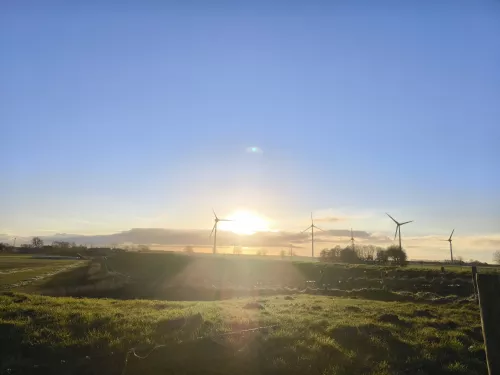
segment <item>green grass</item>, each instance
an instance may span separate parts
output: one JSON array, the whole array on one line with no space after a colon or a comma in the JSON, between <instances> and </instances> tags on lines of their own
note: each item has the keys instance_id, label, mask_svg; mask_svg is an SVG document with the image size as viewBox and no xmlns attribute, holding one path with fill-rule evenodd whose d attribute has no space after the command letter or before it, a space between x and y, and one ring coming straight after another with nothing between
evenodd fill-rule
<instances>
[{"instance_id":1,"label":"green grass","mask_svg":"<svg viewBox=\"0 0 500 375\"><path fill-rule=\"evenodd\" d=\"M471 275L463 272L447 272L443 274L437 269L401 268L360 265L328 264L313 262L295 262L277 259L255 259L250 257L226 256L189 256L181 254L143 253L124 253L93 262L100 267L101 279L87 280L81 270L71 275L59 275L40 285L40 289L44 294L124 298L142 298L188 300L220 299L243 295L242 290L265 289L282 289L287 288L302 289L309 287L349 290L364 289L382 289L397 292L427 292L442 296L455 295L465 298L473 293ZM112 281L104 280L107 273ZM306 282L313 280L315 285ZM213 291L220 291L219 296Z\"/></svg>"},{"instance_id":2,"label":"green grass","mask_svg":"<svg viewBox=\"0 0 500 375\"><path fill-rule=\"evenodd\" d=\"M157 344L164 345L142 361L130 355L126 374L291 374L364 374L368 375L403 374L486 374L486 368L477 306L471 303L434 305L357 300L319 296L281 296L206 302L171 302L147 300L122 301L118 300L59 298L10 293L0 296L0 373L19 374L41 373L80 374L86 373L122 374L126 352L135 346L139 355L145 354ZM276 324L275 329L221 337L216 334Z\"/></svg>"},{"instance_id":3,"label":"green grass","mask_svg":"<svg viewBox=\"0 0 500 375\"><path fill-rule=\"evenodd\" d=\"M33 268L45 267L48 265L64 264L68 264L74 262L74 260L65 260L43 259L37 259L30 256L17 255L13 256L0 256L0 272L14 270L18 269Z\"/></svg>"},{"instance_id":4,"label":"green grass","mask_svg":"<svg viewBox=\"0 0 500 375\"><path fill-rule=\"evenodd\" d=\"M83 265L85 262L73 260L35 259L29 256L18 255L14 256L0 256L0 290L24 288L26 285L37 284L57 273L77 265Z\"/></svg>"}]
</instances>

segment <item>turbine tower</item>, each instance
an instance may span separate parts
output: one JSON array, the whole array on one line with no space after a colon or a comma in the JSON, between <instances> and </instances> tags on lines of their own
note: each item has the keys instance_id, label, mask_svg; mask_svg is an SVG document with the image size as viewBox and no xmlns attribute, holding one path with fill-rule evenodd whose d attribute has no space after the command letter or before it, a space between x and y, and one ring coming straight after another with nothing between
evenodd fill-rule
<instances>
[{"instance_id":1,"label":"turbine tower","mask_svg":"<svg viewBox=\"0 0 500 375\"><path fill-rule=\"evenodd\" d=\"M351 229L351 240L353 252L355 249L354 240L352 228Z\"/></svg>"},{"instance_id":2,"label":"turbine tower","mask_svg":"<svg viewBox=\"0 0 500 375\"><path fill-rule=\"evenodd\" d=\"M216 254L217 246L217 227L219 222L222 221L231 221L233 220L225 219L219 219L216 214L214 210L212 209L214 216L214 225L209 237L212 237L212 233L214 236L214 241L213 250L213 254Z\"/></svg>"},{"instance_id":3,"label":"turbine tower","mask_svg":"<svg viewBox=\"0 0 500 375\"><path fill-rule=\"evenodd\" d=\"M443 241L448 241L450 246L451 263L455 262L454 261L453 257L452 242L452 237L455 229L453 229L453 231L451 233L450 237L446 240L440 240Z\"/></svg>"},{"instance_id":4,"label":"turbine tower","mask_svg":"<svg viewBox=\"0 0 500 375\"><path fill-rule=\"evenodd\" d=\"M319 229L317 230L325 231L314 224L313 220L312 211L311 213L311 225L301 232L299 233L303 233L311 229L311 235L312 233L311 239L311 243L312 257L314 260L314 229Z\"/></svg>"},{"instance_id":5,"label":"turbine tower","mask_svg":"<svg viewBox=\"0 0 500 375\"><path fill-rule=\"evenodd\" d=\"M413 220L401 223L400 223L393 218L392 216L387 213L386 213L396 224L396 230L394 240L395 240L399 231L399 249L402 250L401 239L401 231L400 227L405 224L413 222Z\"/></svg>"}]
</instances>

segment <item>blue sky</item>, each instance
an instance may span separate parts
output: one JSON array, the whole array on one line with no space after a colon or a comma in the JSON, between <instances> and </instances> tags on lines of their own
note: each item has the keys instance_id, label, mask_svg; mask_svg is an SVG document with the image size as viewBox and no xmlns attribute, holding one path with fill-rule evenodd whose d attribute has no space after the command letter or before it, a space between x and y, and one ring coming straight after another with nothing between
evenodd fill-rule
<instances>
[{"instance_id":1,"label":"blue sky","mask_svg":"<svg viewBox=\"0 0 500 375\"><path fill-rule=\"evenodd\" d=\"M344 230L352 225L361 230L392 234L394 229L384 214L386 210L402 220L416 220L402 231L415 238L448 233L455 226L457 237L464 236L464 252L490 251L471 239L491 238L500 249L500 183L498 142L500 138L500 3L496 1L417 1L347 2L172 2L84 4L20 2L2 5L0 16L0 113L3 182L0 186L0 233L7 235L43 234L47 232L106 233L138 227L185 228L210 228L212 206L223 215L245 208L269 219L274 229L301 230L310 213L344 218L326 226ZM251 146L258 147L263 153L245 152Z\"/></svg>"}]
</instances>

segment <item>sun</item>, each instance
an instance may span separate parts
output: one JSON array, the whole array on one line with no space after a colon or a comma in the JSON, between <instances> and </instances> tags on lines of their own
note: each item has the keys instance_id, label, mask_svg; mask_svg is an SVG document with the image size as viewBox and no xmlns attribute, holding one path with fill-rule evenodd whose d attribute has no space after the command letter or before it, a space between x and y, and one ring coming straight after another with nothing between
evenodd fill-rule
<instances>
[{"instance_id":1,"label":"sun","mask_svg":"<svg viewBox=\"0 0 500 375\"><path fill-rule=\"evenodd\" d=\"M236 212L226 217L227 219L232 220L227 222L221 221L220 224L220 229L230 231L237 234L244 234L248 235L253 234L260 231L269 231L269 222L262 217L252 212L248 211L236 211Z\"/></svg>"}]
</instances>

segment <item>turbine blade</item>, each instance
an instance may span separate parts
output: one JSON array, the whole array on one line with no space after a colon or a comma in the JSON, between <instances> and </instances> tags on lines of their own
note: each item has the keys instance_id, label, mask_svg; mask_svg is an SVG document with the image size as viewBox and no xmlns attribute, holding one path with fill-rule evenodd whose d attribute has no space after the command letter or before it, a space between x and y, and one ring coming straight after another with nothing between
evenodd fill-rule
<instances>
[{"instance_id":1,"label":"turbine blade","mask_svg":"<svg viewBox=\"0 0 500 375\"><path fill-rule=\"evenodd\" d=\"M455 229L454 228L449 238L450 242L453 235Z\"/></svg>"},{"instance_id":2,"label":"turbine blade","mask_svg":"<svg viewBox=\"0 0 500 375\"><path fill-rule=\"evenodd\" d=\"M413 220L409 221L405 222L399 224L402 225L413 222Z\"/></svg>"},{"instance_id":3,"label":"turbine blade","mask_svg":"<svg viewBox=\"0 0 500 375\"><path fill-rule=\"evenodd\" d=\"M320 228L315 225L312 225L313 227L321 231L326 232L324 230Z\"/></svg>"},{"instance_id":4,"label":"turbine blade","mask_svg":"<svg viewBox=\"0 0 500 375\"><path fill-rule=\"evenodd\" d=\"M219 219L219 221L233 221L235 220L229 219Z\"/></svg>"},{"instance_id":5,"label":"turbine blade","mask_svg":"<svg viewBox=\"0 0 500 375\"><path fill-rule=\"evenodd\" d=\"M213 213L216 219L218 219L218 218L213 208L212 209Z\"/></svg>"},{"instance_id":6,"label":"turbine blade","mask_svg":"<svg viewBox=\"0 0 500 375\"><path fill-rule=\"evenodd\" d=\"M394 239L395 241L396 239L399 227L399 223L396 228Z\"/></svg>"},{"instance_id":7,"label":"turbine blade","mask_svg":"<svg viewBox=\"0 0 500 375\"><path fill-rule=\"evenodd\" d=\"M395 223L399 225L399 224L392 216L387 213L385 214L390 217Z\"/></svg>"},{"instance_id":8,"label":"turbine blade","mask_svg":"<svg viewBox=\"0 0 500 375\"><path fill-rule=\"evenodd\" d=\"M217 224L218 223L214 224L213 228L210 234L209 238L211 238L214 231L217 225Z\"/></svg>"},{"instance_id":9,"label":"turbine blade","mask_svg":"<svg viewBox=\"0 0 500 375\"><path fill-rule=\"evenodd\" d=\"M299 233L303 233L309 230L312 226L312 225L308 227Z\"/></svg>"}]
</instances>

